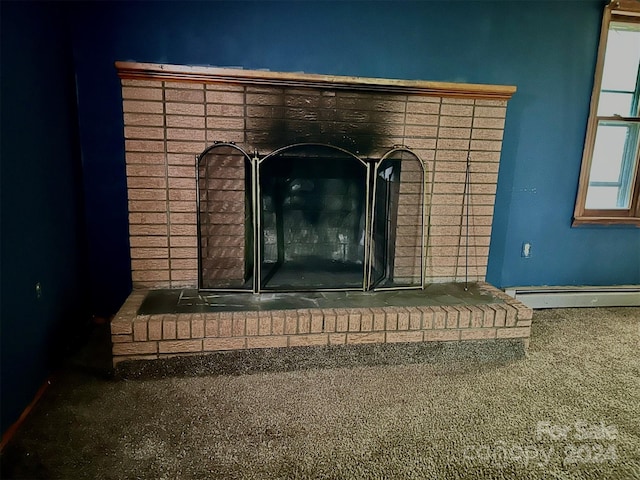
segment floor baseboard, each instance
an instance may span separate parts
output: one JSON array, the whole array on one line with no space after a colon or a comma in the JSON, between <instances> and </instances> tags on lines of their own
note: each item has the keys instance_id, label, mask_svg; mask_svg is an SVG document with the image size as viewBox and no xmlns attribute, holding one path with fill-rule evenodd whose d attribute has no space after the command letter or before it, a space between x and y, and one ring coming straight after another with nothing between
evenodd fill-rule
<instances>
[{"instance_id":1,"label":"floor baseboard","mask_svg":"<svg viewBox=\"0 0 640 480\"><path fill-rule=\"evenodd\" d=\"M19 429L26 419L53 381L53 376L50 376L41 386L36 393L32 401L23 411L20 416L6 431L2 433L2 438L0 442L0 452L2 452L6 446L11 440L12 438Z\"/></svg>"},{"instance_id":2,"label":"floor baseboard","mask_svg":"<svg viewBox=\"0 0 640 480\"><path fill-rule=\"evenodd\" d=\"M537 287L513 287L505 288L506 293L533 309L558 308L585 307L640 306L640 285L609 286L569 286L551 287L547 286Z\"/></svg>"}]
</instances>

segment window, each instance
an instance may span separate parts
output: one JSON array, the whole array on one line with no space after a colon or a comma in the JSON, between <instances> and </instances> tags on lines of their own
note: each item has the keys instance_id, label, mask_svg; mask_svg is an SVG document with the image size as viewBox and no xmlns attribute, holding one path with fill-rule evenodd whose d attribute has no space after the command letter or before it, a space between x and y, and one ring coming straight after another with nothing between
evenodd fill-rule
<instances>
[{"instance_id":1,"label":"window","mask_svg":"<svg viewBox=\"0 0 640 480\"><path fill-rule=\"evenodd\" d=\"M578 194L574 216L574 225L585 224L604 224L623 223L640 225L640 169L639 165L640 123L640 3L636 0L614 0L605 8L589 119L587 129Z\"/></svg>"}]
</instances>

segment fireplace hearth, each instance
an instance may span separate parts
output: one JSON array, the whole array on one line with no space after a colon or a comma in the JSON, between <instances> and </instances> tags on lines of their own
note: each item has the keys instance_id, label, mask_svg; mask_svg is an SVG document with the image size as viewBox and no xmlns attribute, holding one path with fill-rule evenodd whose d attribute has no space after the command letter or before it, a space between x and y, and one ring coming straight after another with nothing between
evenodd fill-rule
<instances>
[{"instance_id":1,"label":"fireplace hearth","mask_svg":"<svg viewBox=\"0 0 640 480\"><path fill-rule=\"evenodd\" d=\"M122 87L133 292L112 323L114 363L225 350L367 343L442 341L529 341L531 310L485 282L497 181L507 103L516 87L360 78L117 62Z\"/></svg>"}]
</instances>

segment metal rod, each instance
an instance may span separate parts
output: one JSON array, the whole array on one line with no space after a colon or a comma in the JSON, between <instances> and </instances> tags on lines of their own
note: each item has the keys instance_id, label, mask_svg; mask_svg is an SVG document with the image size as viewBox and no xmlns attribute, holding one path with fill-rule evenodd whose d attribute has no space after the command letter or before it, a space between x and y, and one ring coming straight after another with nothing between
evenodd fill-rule
<instances>
[{"instance_id":1,"label":"metal rod","mask_svg":"<svg viewBox=\"0 0 640 480\"><path fill-rule=\"evenodd\" d=\"M377 184L377 179L378 169L380 162L376 162L371 174L373 177L373 191L371 195L367 194L367 207L371 201L371 211L370 213L371 219L365 236L373 240L375 220L374 216L375 214L375 207ZM365 257L368 263L367 270L367 284L365 290L371 289L373 284L372 274L374 257L374 252L372 246L372 240L369 246L369 251L365 251ZM369 166L367 166L368 173L367 180L367 189L371 182L369 170Z\"/></svg>"},{"instance_id":2,"label":"metal rod","mask_svg":"<svg viewBox=\"0 0 640 480\"><path fill-rule=\"evenodd\" d=\"M399 285L401 286L382 287L378 288L374 288L371 290L375 292L378 291L384 291L403 290L422 290L423 288L422 286L416 285L407 285L403 286Z\"/></svg>"},{"instance_id":3,"label":"metal rod","mask_svg":"<svg viewBox=\"0 0 640 480\"><path fill-rule=\"evenodd\" d=\"M257 150L255 150L253 158L251 159L252 171L252 198L253 210L254 248L254 268L253 293L256 294L260 292L261 282L260 284L261 268L261 255L260 234L261 224L260 219L262 210L260 204L260 192L259 183L260 179L259 174L259 159Z\"/></svg>"},{"instance_id":4,"label":"metal rod","mask_svg":"<svg viewBox=\"0 0 640 480\"><path fill-rule=\"evenodd\" d=\"M390 226L392 214L391 201L391 186L394 182L390 179L384 182L385 191L384 194L385 201L384 202L385 211L384 224L384 239L385 239L381 278L387 278L393 282L395 271L395 265L391 269L389 259L395 259L396 245L392 246L390 241L392 237L395 241L397 237L392 235ZM395 223L395 229L397 232L397 216L396 214ZM378 177L377 170L376 170L376 181ZM375 210L373 214L375 217Z\"/></svg>"},{"instance_id":5,"label":"metal rod","mask_svg":"<svg viewBox=\"0 0 640 480\"><path fill-rule=\"evenodd\" d=\"M323 292L340 292L344 291L346 292L351 291L349 292L357 291L355 287L328 288L305 287L292 289L281 289L277 288L270 288L264 289L259 293L300 293Z\"/></svg>"},{"instance_id":6,"label":"metal rod","mask_svg":"<svg viewBox=\"0 0 640 480\"><path fill-rule=\"evenodd\" d=\"M424 289L426 285L426 263L427 259L426 244L427 239L426 237L427 215L426 207L427 197L427 191L426 187L427 183L426 164L419 158L422 168L422 200L421 204L422 214L421 237L421 289Z\"/></svg>"},{"instance_id":7,"label":"metal rod","mask_svg":"<svg viewBox=\"0 0 640 480\"><path fill-rule=\"evenodd\" d=\"M202 249L202 243L201 239L202 233L200 206L200 185L199 167L200 159L198 155L195 156L196 184L196 212L197 234L197 244L198 254L197 258L198 264L198 288L199 290L204 288L203 283L203 272Z\"/></svg>"},{"instance_id":8,"label":"metal rod","mask_svg":"<svg viewBox=\"0 0 640 480\"><path fill-rule=\"evenodd\" d=\"M204 288L198 289L199 292L210 293L242 293L247 294L248 290L245 288L236 288L224 287L220 287L218 288Z\"/></svg>"},{"instance_id":9,"label":"metal rod","mask_svg":"<svg viewBox=\"0 0 640 480\"><path fill-rule=\"evenodd\" d=\"M287 150L293 149L301 147L318 147L327 148L331 150L339 151L347 155L356 159L361 163L366 166L367 162L357 155L343 148L335 146L330 144L318 143L297 143L295 144L291 144L280 148L264 156L263 158L259 159L259 163L261 163L268 159L277 155Z\"/></svg>"},{"instance_id":10,"label":"metal rod","mask_svg":"<svg viewBox=\"0 0 640 480\"><path fill-rule=\"evenodd\" d=\"M470 194L469 190L470 188L470 153L468 153L466 163L465 182L464 187L463 204L466 205L466 212L465 219L466 223L465 242L465 291L469 290L468 289L468 263L469 237L469 214L470 204L469 200Z\"/></svg>"}]
</instances>

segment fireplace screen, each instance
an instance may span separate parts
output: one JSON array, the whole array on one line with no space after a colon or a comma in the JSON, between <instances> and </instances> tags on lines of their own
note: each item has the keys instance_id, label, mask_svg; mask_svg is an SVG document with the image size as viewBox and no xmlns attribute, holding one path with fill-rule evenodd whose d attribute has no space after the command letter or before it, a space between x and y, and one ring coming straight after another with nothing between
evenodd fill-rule
<instances>
[{"instance_id":1,"label":"fireplace screen","mask_svg":"<svg viewBox=\"0 0 640 480\"><path fill-rule=\"evenodd\" d=\"M378 159L362 158L342 148L321 144L294 144L260 157L257 152L251 156L233 143L215 143L197 158L199 288L203 290L292 291L365 290L388 288L422 288L424 284L425 167L418 156L406 147L396 147Z\"/></svg>"}]
</instances>

